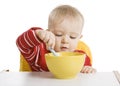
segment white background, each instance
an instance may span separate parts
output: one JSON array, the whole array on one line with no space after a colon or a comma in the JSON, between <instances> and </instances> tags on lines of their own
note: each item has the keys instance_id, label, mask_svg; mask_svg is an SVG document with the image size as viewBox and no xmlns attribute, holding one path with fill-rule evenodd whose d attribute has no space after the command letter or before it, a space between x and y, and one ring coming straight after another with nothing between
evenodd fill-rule
<instances>
[{"instance_id":1,"label":"white background","mask_svg":"<svg viewBox=\"0 0 120 86\"><path fill-rule=\"evenodd\" d=\"M88 44L91 49L93 57L93 67L94 67L99 71L105 72L106 71L120 70L120 60L119 62L120 55L119 50L120 52L120 29L120 0L0 0L0 71L4 69L10 69L10 71L19 71L19 52L16 46L16 40L19 35L30 28L31 27L36 26L41 27L45 29L47 28L48 16L51 10L55 7L62 4L68 4L73 6L77 8L83 14L85 19L85 23L83 32L83 36L82 40L83 40Z\"/></svg>"}]
</instances>

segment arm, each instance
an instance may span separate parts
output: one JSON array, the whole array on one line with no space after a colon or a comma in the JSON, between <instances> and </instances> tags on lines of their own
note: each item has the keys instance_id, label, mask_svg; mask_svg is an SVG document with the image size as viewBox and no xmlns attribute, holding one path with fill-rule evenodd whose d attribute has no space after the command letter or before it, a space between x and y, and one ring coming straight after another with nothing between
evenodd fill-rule
<instances>
[{"instance_id":1,"label":"arm","mask_svg":"<svg viewBox=\"0 0 120 86\"><path fill-rule=\"evenodd\" d=\"M29 53L30 54L35 50L33 48L41 43L41 42L38 38L35 33L35 30L40 29L42 28L32 28L30 29L19 36L16 41L17 46L20 51L25 57L29 57Z\"/></svg>"},{"instance_id":2,"label":"arm","mask_svg":"<svg viewBox=\"0 0 120 86\"><path fill-rule=\"evenodd\" d=\"M35 30L43 30L40 28L34 27L36 28L32 28L22 34L17 38L16 43L19 50L29 64L32 70L37 71L41 71L41 68L39 64L39 59L40 61L39 54L42 53L40 54L45 53L44 51L40 52L40 48L46 49L44 47L44 45L40 39L36 36Z\"/></svg>"},{"instance_id":3,"label":"arm","mask_svg":"<svg viewBox=\"0 0 120 86\"><path fill-rule=\"evenodd\" d=\"M51 33L53 32L42 30L41 28L35 27L33 28L32 28L25 32L17 38L16 43L21 53L29 64L32 70L35 71L41 71L45 70L46 71L48 70L46 64L44 56L46 52L47 53L48 51L46 49L46 44L48 48L49 46L54 47L55 42L55 38L54 34Z\"/></svg>"},{"instance_id":4,"label":"arm","mask_svg":"<svg viewBox=\"0 0 120 86\"><path fill-rule=\"evenodd\" d=\"M84 66L81 71L83 73L95 73L96 71L96 69L91 66L93 65L89 62L91 62L89 57L86 55L85 63Z\"/></svg>"},{"instance_id":5,"label":"arm","mask_svg":"<svg viewBox=\"0 0 120 86\"><path fill-rule=\"evenodd\" d=\"M83 73L92 73L96 72L96 69L92 68L92 65L90 60L91 60L89 57L84 51L80 50L75 50L75 52L78 52L86 54L85 61L84 65L81 71Z\"/></svg>"}]
</instances>

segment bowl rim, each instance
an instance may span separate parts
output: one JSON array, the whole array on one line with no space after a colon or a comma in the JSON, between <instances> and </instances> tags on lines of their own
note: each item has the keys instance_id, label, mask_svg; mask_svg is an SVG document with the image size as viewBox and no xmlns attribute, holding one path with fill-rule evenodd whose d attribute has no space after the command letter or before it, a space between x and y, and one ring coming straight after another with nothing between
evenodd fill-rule
<instances>
[{"instance_id":1,"label":"bowl rim","mask_svg":"<svg viewBox=\"0 0 120 86\"><path fill-rule=\"evenodd\" d=\"M86 54L81 52L57 52L58 54L61 54L60 56L55 56L52 53L47 53L45 54L45 58L51 57L50 58L53 58L53 57L59 57L59 58L62 57L62 54L67 57L73 57L75 55L77 58L78 56L83 56L85 58L86 57ZM68 55L65 54L67 53ZM84 55L84 56L83 56Z\"/></svg>"}]
</instances>

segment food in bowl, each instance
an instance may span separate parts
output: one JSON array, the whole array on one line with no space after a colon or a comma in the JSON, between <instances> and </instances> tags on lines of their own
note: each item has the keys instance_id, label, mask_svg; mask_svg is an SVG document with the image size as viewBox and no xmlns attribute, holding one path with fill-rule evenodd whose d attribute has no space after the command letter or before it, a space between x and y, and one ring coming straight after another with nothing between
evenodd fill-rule
<instances>
[{"instance_id":1,"label":"food in bowl","mask_svg":"<svg viewBox=\"0 0 120 86\"><path fill-rule=\"evenodd\" d=\"M85 60L85 54L77 52L58 52L59 56L55 56L51 53L49 53L45 54L46 63L49 70L55 77L55 78L64 79L74 78L81 70L84 64Z\"/></svg>"}]
</instances>

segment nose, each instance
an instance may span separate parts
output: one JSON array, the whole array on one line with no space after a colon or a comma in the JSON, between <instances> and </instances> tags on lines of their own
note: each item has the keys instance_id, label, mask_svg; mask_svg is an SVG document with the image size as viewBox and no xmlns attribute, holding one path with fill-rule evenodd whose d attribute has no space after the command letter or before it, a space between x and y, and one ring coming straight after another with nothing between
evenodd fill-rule
<instances>
[{"instance_id":1,"label":"nose","mask_svg":"<svg viewBox=\"0 0 120 86\"><path fill-rule=\"evenodd\" d=\"M69 42L69 37L66 35L65 34L62 38L62 43L64 44L68 44Z\"/></svg>"}]
</instances>

